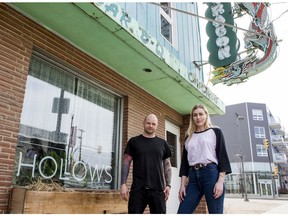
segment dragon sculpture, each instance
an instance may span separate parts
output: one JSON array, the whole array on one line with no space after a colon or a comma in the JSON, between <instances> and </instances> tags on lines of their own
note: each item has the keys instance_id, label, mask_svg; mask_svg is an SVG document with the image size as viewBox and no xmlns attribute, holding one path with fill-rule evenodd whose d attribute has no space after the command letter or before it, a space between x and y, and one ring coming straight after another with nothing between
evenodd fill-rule
<instances>
[{"instance_id":1,"label":"dragon sculpture","mask_svg":"<svg viewBox=\"0 0 288 216\"><path fill-rule=\"evenodd\" d=\"M268 9L270 5L269 3L257 2L249 2L234 3L234 7L232 7L231 3L220 3L207 3L208 7L205 13L205 17L215 20L215 22L208 22L206 26L206 32L209 38L207 45L209 53L210 53L208 62L215 68L212 72L213 76L209 81L214 85L220 83L226 84L228 86L244 82L250 77L255 75L267 69L274 61L277 57L277 39L275 34L273 25L269 19ZM236 26L234 22L236 16L243 16L245 13L251 16L251 22L248 30L245 34L244 40L246 52L243 52L247 55L241 59L241 54L238 53L240 45L239 39L237 37Z\"/></svg>"}]
</instances>

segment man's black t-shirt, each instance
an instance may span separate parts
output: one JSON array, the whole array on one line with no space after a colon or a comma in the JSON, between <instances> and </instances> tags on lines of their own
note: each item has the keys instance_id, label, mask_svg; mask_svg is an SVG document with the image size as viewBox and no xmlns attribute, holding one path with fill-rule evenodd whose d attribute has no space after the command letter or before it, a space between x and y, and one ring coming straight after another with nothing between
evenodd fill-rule
<instances>
[{"instance_id":1,"label":"man's black t-shirt","mask_svg":"<svg viewBox=\"0 0 288 216\"><path fill-rule=\"evenodd\" d=\"M163 160L171 157L171 152L169 147L166 141L158 137L151 138L147 138L142 135L138 135L140 136L132 137L128 142L124 153L132 156L133 160L133 181L131 189L136 189L145 187L159 190L164 190L163 165Z\"/></svg>"}]
</instances>

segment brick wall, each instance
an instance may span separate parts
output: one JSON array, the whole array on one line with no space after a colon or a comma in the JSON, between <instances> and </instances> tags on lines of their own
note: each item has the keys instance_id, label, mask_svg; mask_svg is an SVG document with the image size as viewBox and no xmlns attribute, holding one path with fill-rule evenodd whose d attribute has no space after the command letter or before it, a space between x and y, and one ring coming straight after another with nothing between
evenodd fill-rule
<instances>
[{"instance_id":1,"label":"brick wall","mask_svg":"<svg viewBox=\"0 0 288 216\"><path fill-rule=\"evenodd\" d=\"M183 131L183 116L143 90L127 80L106 66L90 56L80 51L67 42L47 30L31 20L25 17L10 7L8 4L0 3L0 213L8 213L9 209L9 201L10 189L12 182L13 169L21 114L30 59L34 47L48 53L54 57L62 60L82 73L93 77L96 81L120 94L124 96L123 131L123 149L125 148L127 140L131 137L141 133L143 129L143 120L144 116L151 112L155 113L158 117L159 121L159 126L157 135L163 138L165 137L165 119L168 119L177 125L181 127L181 135Z\"/></svg>"},{"instance_id":2,"label":"brick wall","mask_svg":"<svg viewBox=\"0 0 288 216\"><path fill-rule=\"evenodd\" d=\"M22 23L18 20L22 18L16 13L4 4L0 4L0 213L7 213L11 182L12 178L16 147L19 127L20 117L25 89L26 77L27 71L29 64L29 60L31 53L32 44L21 37L21 32L17 29ZM11 20L11 16L16 16ZM10 12L10 16L6 14Z\"/></svg>"}]
</instances>

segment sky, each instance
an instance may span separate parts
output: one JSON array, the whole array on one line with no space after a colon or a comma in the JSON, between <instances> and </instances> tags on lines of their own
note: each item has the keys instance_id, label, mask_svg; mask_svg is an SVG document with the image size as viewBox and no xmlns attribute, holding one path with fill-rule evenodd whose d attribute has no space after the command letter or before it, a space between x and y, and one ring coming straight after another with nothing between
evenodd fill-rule
<instances>
[{"instance_id":1,"label":"sky","mask_svg":"<svg viewBox=\"0 0 288 216\"><path fill-rule=\"evenodd\" d=\"M288 2L283 2L275 3L271 3L270 16L271 16L270 20L273 21L275 30L277 36L277 40L283 40L279 43L278 56L269 68L249 78L246 82L229 86L220 83L213 86L209 79L210 71L214 69L209 65L203 66L205 81L210 90L214 93L223 101L225 105L231 105L245 102L260 103L266 104L274 117L278 118L285 131L288 132L288 73L287 64L285 64L288 60L288 12L283 12L287 10L288 10ZM201 30L203 60L208 60L209 53L208 52L206 46L208 38L205 31L205 27L207 23L205 19L200 19L200 27L203 26ZM250 21L250 15L245 15L249 19L244 21L236 20L237 26L248 30ZM199 2L199 15L203 17L207 6ZM241 44L244 44L244 31L238 30L238 38ZM282 13L284 13L280 18L278 18Z\"/></svg>"}]
</instances>

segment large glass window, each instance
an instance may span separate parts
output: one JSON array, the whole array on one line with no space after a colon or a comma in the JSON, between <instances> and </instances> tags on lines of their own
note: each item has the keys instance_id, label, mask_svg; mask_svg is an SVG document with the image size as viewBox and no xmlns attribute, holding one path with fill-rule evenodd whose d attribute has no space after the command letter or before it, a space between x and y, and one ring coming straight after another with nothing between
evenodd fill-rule
<instances>
[{"instance_id":1,"label":"large glass window","mask_svg":"<svg viewBox=\"0 0 288 216\"><path fill-rule=\"evenodd\" d=\"M27 82L23 108L21 116L19 138L17 148L17 155L15 167L15 173L13 181L15 185L27 185L37 178L56 180L67 187L102 189L116 189L119 175L118 170L119 136L120 122L121 98L102 88L75 75L76 73L67 68L60 66L56 63L45 59L34 54L31 60Z\"/></svg>"}]
</instances>

